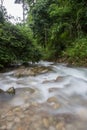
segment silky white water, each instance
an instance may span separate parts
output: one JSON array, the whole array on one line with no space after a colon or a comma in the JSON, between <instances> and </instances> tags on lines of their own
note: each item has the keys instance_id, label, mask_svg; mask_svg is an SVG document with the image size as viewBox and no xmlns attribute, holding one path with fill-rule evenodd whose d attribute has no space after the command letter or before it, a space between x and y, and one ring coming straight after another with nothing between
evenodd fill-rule
<instances>
[{"instance_id":1,"label":"silky white water","mask_svg":"<svg viewBox=\"0 0 87 130\"><path fill-rule=\"evenodd\" d=\"M25 98L25 97L33 95L32 96L28 101L27 99L27 103L29 100L38 102L39 103L44 103L51 97L57 97L58 100L61 105L62 106L58 109L54 110L49 109L48 111L55 114L58 113L64 112L68 112L79 115L80 118L82 115L83 117L81 118L87 119L87 68L77 67L68 67L64 64L60 64L51 62L45 62L41 61L36 65L40 66L42 65L47 67L51 67L52 70L46 73L42 74L38 74L35 76L30 76L22 77L18 78L14 76L15 70L9 71L11 72L0 73L0 88L6 91L8 88L13 87L18 90L17 94L14 96L10 95L10 97L5 95L5 97L1 95L0 98L0 102L6 103L11 105L14 106L20 105L24 105L26 101ZM36 93L32 94L26 91L25 93L25 88L31 88L35 90L35 92ZM82 113L85 113L84 116L83 115ZM46 110L48 109L47 107ZM58 78L59 76L59 80ZM45 109L44 107L43 109ZM6 99L7 98L9 99Z\"/></svg>"}]
</instances>

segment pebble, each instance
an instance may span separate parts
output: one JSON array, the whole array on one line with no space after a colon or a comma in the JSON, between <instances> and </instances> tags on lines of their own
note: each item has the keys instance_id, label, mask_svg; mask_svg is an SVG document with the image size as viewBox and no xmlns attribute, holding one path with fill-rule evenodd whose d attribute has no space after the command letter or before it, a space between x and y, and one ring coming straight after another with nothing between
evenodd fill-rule
<instances>
[{"instance_id":1,"label":"pebble","mask_svg":"<svg viewBox=\"0 0 87 130\"><path fill-rule=\"evenodd\" d=\"M69 123L66 127L67 130L77 130L74 128L72 128L74 127L70 124Z\"/></svg>"},{"instance_id":2,"label":"pebble","mask_svg":"<svg viewBox=\"0 0 87 130\"><path fill-rule=\"evenodd\" d=\"M11 122L12 123L7 123L7 129L10 130L12 129L13 123Z\"/></svg>"},{"instance_id":3,"label":"pebble","mask_svg":"<svg viewBox=\"0 0 87 130\"><path fill-rule=\"evenodd\" d=\"M4 125L2 126L0 126L0 130L6 130L8 128Z\"/></svg>"},{"instance_id":4,"label":"pebble","mask_svg":"<svg viewBox=\"0 0 87 130\"><path fill-rule=\"evenodd\" d=\"M0 126L0 130L36 130L34 129L39 130L77 130L79 129L74 129L74 126L69 124L69 122L66 122L67 118L64 119L66 120L61 120L60 122L60 118L62 118L66 116L62 115L58 115L56 119L56 115L52 114L54 115L47 113L49 112L43 111L40 109L38 109L38 105L43 107L43 105L38 103L33 102L33 104L32 102L30 106L28 103L23 106L17 107L19 106L12 108L12 110L7 113L4 119L4 121L1 117L0 121L2 120L2 122L0 122ZM56 110L59 106L59 104L57 103L52 103L55 105L54 107ZM72 121L73 123L73 118L70 120L70 117L69 120ZM55 100L52 100L56 98L50 99L53 101ZM66 117L69 116L69 113L68 115L66 114L67 115ZM27 108L29 109L26 110L26 108ZM81 126L78 127L81 128ZM70 116L72 116L71 114ZM27 111L27 114L26 112Z\"/></svg>"},{"instance_id":5,"label":"pebble","mask_svg":"<svg viewBox=\"0 0 87 130\"><path fill-rule=\"evenodd\" d=\"M55 127L51 126L49 126L49 130L55 130Z\"/></svg>"},{"instance_id":6,"label":"pebble","mask_svg":"<svg viewBox=\"0 0 87 130\"><path fill-rule=\"evenodd\" d=\"M28 103L23 106L22 107L23 111L25 111L29 108L30 104Z\"/></svg>"},{"instance_id":7,"label":"pebble","mask_svg":"<svg viewBox=\"0 0 87 130\"><path fill-rule=\"evenodd\" d=\"M32 102L32 105L36 107L38 107L38 103L34 102Z\"/></svg>"},{"instance_id":8,"label":"pebble","mask_svg":"<svg viewBox=\"0 0 87 130\"><path fill-rule=\"evenodd\" d=\"M19 123L21 122L19 121L21 121L19 117L15 117L14 122Z\"/></svg>"},{"instance_id":9,"label":"pebble","mask_svg":"<svg viewBox=\"0 0 87 130\"><path fill-rule=\"evenodd\" d=\"M48 98L47 102L50 103L57 103L58 102L57 98L53 96L53 97Z\"/></svg>"},{"instance_id":10,"label":"pebble","mask_svg":"<svg viewBox=\"0 0 87 130\"><path fill-rule=\"evenodd\" d=\"M14 120L14 117L12 116L8 117L7 116L7 121L10 122Z\"/></svg>"},{"instance_id":11,"label":"pebble","mask_svg":"<svg viewBox=\"0 0 87 130\"><path fill-rule=\"evenodd\" d=\"M53 104L53 108L56 109L58 109L60 106L60 104L56 103L58 104Z\"/></svg>"},{"instance_id":12,"label":"pebble","mask_svg":"<svg viewBox=\"0 0 87 130\"><path fill-rule=\"evenodd\" d=\"M44 126L48 128L49 126L49 120L45 118L44 117L43 122Z\"/></svg>"},{"instance_id":13,"label":"pebble","mask_svg":"<svg viewBox=\"0 0 87 130\"><path fill-rule=\"evenodd\" d=\"M57 122L56 129L59 130L65 130L64 125L64 123L63 122L59 122L58 124Z\"/></svg>"},{"instance_id":14,"label":"pebble","mask_svg":"<svg viewBox=\"0 0 87 130\"><path fill-rule=\"evenodd\" d=\"M13 112L17 112L21 111L21 108L19 107L15 107L17 108L13 109Z\"/></svg>"}]
</instances>

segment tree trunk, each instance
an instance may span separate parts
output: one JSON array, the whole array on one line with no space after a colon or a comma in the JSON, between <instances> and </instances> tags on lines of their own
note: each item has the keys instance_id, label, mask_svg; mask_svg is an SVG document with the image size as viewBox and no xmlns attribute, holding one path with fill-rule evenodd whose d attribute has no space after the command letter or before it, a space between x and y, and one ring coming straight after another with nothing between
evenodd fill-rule
<instances>
[{"instance_id":1,"label":"tree trunk","mask_svg":"<svg viewBox=\"0 0 87 130\"><path fill-rule=\"evenodd\" d=\"M25 22L25 8L24 10L25 5L24 0L23 1L23 22Z\"/></svg>"}]
</instances>

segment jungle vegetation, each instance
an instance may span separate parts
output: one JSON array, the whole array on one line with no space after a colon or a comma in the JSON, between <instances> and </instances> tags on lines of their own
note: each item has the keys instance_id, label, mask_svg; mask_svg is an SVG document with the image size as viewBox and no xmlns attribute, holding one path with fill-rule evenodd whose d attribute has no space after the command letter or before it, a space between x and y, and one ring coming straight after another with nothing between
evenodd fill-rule
<instances>
[{"instance_id":1,"label":"jungle vegetation","mask_svg":"<svg viewBox=\"0 0 87 130\"><path fill-rule=\"evenodd\" d=\"M10 22L9 23L9 18L7 15L5 8L1 6L0 9L0 67L4 67L10 64L16 63L19 62L29 62L27 61L37 62L42 59L43 60L54 60L63 59L63 61L67 61L67 62L76 64L81 65L87 65L87 1L85 0L19 0L14 2L22 2L23 4L23 22L15 24L15 25ZM26 20L24 16L27 9L27 18Z\"/></svg>"}]
</instances>

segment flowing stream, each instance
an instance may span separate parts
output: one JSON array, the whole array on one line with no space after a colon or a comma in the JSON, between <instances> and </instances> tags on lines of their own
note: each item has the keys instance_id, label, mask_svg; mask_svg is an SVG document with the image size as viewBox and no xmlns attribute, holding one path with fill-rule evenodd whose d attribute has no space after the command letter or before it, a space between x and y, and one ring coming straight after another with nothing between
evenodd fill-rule
<instances>
[{"instance_id":1,"label":"flowing stream","mask_svg":"<svg viewBox=\"0 0 87 130\"><path fill-rule=\"evenodd\" d=\"M18 77L14 75L17 70L16 69L8 72L2 73L0 73L0 88L6 91L8 88L13 87L17 90L15 95L10 94L0 94L0 115L1 113L0 120L0 130L21 130L23 127L20 129L18 129L18 121L16 126L13 124L9 126L7 124L9 124L6 120L7 120L9 115L7 117L6 115L9 110L19 107L22 108L26 108L30 110L30 105L31 107L35 117L35 113L41 120L42 118L45 114L48 120L48 121L44 119L42 124L39 124L39 122L36 122L40 125L35 126L35 130L87 130L87 68L77 67L68 67L64 64L55 63L51 62L44 62L42 61L37 64L37 66L42 66L49 67L52 69L46 72L34 75L31 75ZM33 130L34 128L33 124L31 127L29 126L22 130L31 130ZM2 117L3 117L7 118L3 120L7 123L5 127L5 124L3 127ZM53 121L50 120L50 117L52 117ZM55 122L57 123L52 123ZM42 125L44 124L45 126Z\"/></svg>"}]
</instances>

